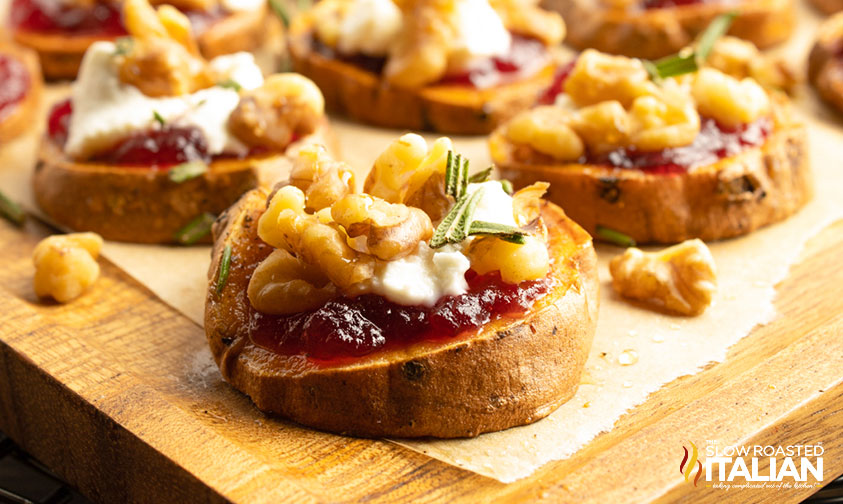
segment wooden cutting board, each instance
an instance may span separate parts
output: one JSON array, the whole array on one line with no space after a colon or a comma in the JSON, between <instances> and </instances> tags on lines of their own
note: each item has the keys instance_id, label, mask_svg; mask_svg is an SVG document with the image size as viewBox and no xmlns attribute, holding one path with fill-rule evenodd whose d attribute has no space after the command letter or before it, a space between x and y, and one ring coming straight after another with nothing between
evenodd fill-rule
<instances>
[{"instance_id":1,"label":"wooden cutting board","mask_svg":"<svg viewBox=\"0 0 843 504\"><path fill-rule=\"evenodd\" d=\"M347 438L315 431L261 415L246 398L221 381L215 367L209 366L203 331L105 260L102 276L91 292L67 306L41 303L32 292L31 252L38 239L50 230L31 220L23 231L0 221L0 237L5 259L0 265L0 427L24 448L94 500L110 502L474 502L483 501L622 502L659 501L716 502L796 502L820 488L717 490L687 483L678 470L683 441L762 444L823 443L826 483L843 471L843 220L813 239L778 291L777 306L782 316L735 345L725 362L669 384L568 460L548 464L529 478L507 485L446 464L385 441Z\"/></svg>"}]
</instances>

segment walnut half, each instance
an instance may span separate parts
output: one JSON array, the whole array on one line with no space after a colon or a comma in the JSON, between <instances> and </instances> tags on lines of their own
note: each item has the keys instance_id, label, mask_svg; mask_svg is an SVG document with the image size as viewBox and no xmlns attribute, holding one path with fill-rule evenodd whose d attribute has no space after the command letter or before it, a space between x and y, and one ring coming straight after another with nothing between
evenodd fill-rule
<instances>
[{"instance_id":1,"label":"walnut half","mask_svg":"<svg viewBox=\"0 0 843 504\"><path fill-rule=\"evenodd\" d=\"M41 241L36 247L33 253L33 262L35 266L34 289L38 297L51 297L61 303L69 302L84 293L98 278L100 270L96 260L103 244L102 238L97 234L89 232L50 236Z\"/></svg>"},{"instance_id":2,"label":"walnut half","mask_svg":"<svg viewBox=\"0 0 843 504\"><path fill-rule=\"evenodd\" d=\"M616 292L622 296L638 300L667 310L685 315L699 315L709 306L716 288L716 267L712 256L706 245L700 239L693 239L657 252L648 253L636 248L629 248L623 254L612 259L610 265L613 286Z\"/></svg>"}]
</instances>

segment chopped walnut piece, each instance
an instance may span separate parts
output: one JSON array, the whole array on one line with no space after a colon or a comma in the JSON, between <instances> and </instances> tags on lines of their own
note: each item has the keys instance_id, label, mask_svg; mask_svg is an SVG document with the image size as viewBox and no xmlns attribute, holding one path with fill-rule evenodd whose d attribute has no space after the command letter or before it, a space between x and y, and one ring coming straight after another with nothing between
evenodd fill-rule
<instances>
[{"instance_id":1,"label":"chopped walnut piece","mask_svg":"<svg viewBox=\"0 0 843 504\"><path fill-rule=\"evenodd\" d=\"M96 260L103 244L102 238L94 233L74 233L65 235L56 235L45 238L35 248L33 254L33 262L35 266L34 287L36 294L40 297L51 297L61 303L66 303L76 298L86 291L98 278L100 270Z\"/></svg>"},{"instance_id":2,"label":"chopped walnut piece","mask_svg":"<svg viewBox=\"0 0 843 504\"><path fill-rule=\"evenodd\" d=\"M272 314L290 314L315 309L337 295L335 286L316 268L305 263L285 250L277 249L260 263L253 273L248 286L248 297L253 307L262 312Z\"/></svg>"},{"instance_id":3,"label":"chopped walnut piece","mask_svg":"<svg viewBox=\"0 0 843 504\"><path fill-rule=\"evenodd\" d=\"M610 265L613 287L618 294L684 315L699 315L709 306L716 288L716 270L714 261L708 248L700 239L693 239L657 252L648 253L636 248L629 248L622 254L612 259Z\"/></svg>"}]
</instances>

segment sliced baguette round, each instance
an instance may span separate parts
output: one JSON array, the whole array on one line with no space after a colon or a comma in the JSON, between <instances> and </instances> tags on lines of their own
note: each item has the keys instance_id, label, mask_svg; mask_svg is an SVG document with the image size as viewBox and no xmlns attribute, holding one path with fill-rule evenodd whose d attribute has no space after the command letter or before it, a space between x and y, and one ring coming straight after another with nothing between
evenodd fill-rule
<instances>
[{"instance_id":1,"label":"sliced baguette round","mask_svg":"<svg viewBox=\"0 0 843 504\"><path fill-rule=\"evenodd\" d=\"M730 28L729 34L751 41L760 48L766 48L784 41L789 38L795 26L795 0L742 0L737 3L731 2L703 2L676 7L632 10L607 7L594 0L544 0L543 6L562 15L568 28L566 42L579 50L594 48L603 52L647 59L655 59L673 54L692 43L715 17L738 9L739 14Z\"/></svg>"},{"instance_id":2,"label":"sliced baguette round","mask_svg":"<svg viewBox=\"0 0 843 504\"><path fill-rule=\"evenodd\" d=\"M0 120L0 144L7 142L21 134L37 122L36 117L40 110L41 99L43 90L43 80L37 56L33 51L0 40L0 54L5 53L20 61L24 66L29 76L30 82L29 90L21 102L17 104L11 112Z\"/></svg>"},{"instance_id":3,"label":"sliced baguette round","mask_svg":"<svg viewBox=\"0 0 843 504\"><path fill-rule=\"evenodd\" d=\"M55 223L75 231L94 231L107 240L140 243L176 243L175 234L193 220L204 213L219 215L248 191L262 185L270 185L282 176L286 159L277 155L213 161L204 175L179 183L169 180L169 170L110 165L92 162L73 162L52 141L45 139L41 145L33 179L35 197L39 206ZM331 144L326 120L320 130L288 147L289 154L307 143ZM210 243L210 234L201 241Z\"/></svg>"},{"instance_id":4,"label":"sliced baguette round","mask_svg":"<svg viewBox=\"0 0 843 504\"><path fill-rule=\"evenodd\" d=\"M485 134L491 132L495 127L531 105L541 91L551 84L555 65L549 64L530 77L511 83L484 89L455 85L430 85L417 90L389 86L379 75L352 64L324 56L313 48L313 28L301 17L290 26L289 48L294 70L313 80L323 93L328 108L358 121L383 127L434 131L453 134Z\"/></svg>"},{"instance_id":5,"label":"sliced baguette round","mask_svg":"<svg viewBox=\"0 0 843 504\"><path fill-rule=\"evenodd\" d=\"M84 54L88 47L98 41L110 41L115 37L40 32L18 29L13 29L14 38L17 43L33 49L38 53L45 78L53 80L64 79L74 79L78 72ZM202 54L209 59L224 54L228 54L240 51L250 51L260 46L263 40L264 27L267 17L267 9L265 5L257 9L229 14L210 25L197 39Z\"/></svg>"},{"instance_id":6,"label":"sliced baguette round","mask_svg":"<svg viewBox=\"0 0 843 504\"><path fill-rule=\"evenodd\" d=\"M548 199L563 207L568 215L594 236L599 226L622 232L640 243L676 243L689 239L718 240L746 234L758 228L784 219L794 213L810 199L813 191L806 129L787 108L780 111L780 124L761 146L747 149L736 156L724 158L715 163L695 168L681 174L662 175L598 165L556 164L544 157L539 162L531 148L508 142L502 127L490 136L490 146L493 162L499 167L502 177L511 180L517 188L539 180L550 181Z\"/></svg>"},{"instance_id":7,"label":"sliced baguette round","mask_svg":"<svg viewBox=\"0 0 843 504\"><path fill-rule=\"evenodd\" d=\"M245 294L252 271L272 250L255 234L258 220L266 206L267 192L258 189L247 194L217 222L206 303L205 328L210 348L225 380L252 398L258 408L318 429L364 437L467 437L537 421L571 398L579 384L596 325L598 294L596 258L589 236L557 207L547 204L542 213L549 230L549 245L556 285L522 318L494 321L474 335L460 336L449 342L421 342L404 349L374 353L351 364L320 366L301 356L285 356L257 346L248 336L251 308ZM217 294L217 284L223 250L231 246L231 268L223 290Z\"/></svg>"}]
</instances>

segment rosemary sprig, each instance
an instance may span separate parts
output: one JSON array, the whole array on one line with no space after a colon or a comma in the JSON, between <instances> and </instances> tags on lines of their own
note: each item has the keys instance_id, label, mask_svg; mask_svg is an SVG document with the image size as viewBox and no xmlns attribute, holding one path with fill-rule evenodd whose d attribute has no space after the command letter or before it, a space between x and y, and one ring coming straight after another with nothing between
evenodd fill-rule
<instances>
[{"instance_id":1,"label":"rosemary sprig","mask_svg":"<svg viewBox=\"0 0 843 504\"><path fill-rule=\"evenodd\" d=\"M17 226L22 226L26 218L26 213L19 205L10 199L0 191L0 216L1 216Z\"/></svg>"},{"instance_id":2,"label":"rosemary sprig","mask_svg":"<svg viewBox=\"0 0 843 504\"><path fill-rule=\"evenodd\" d=\"M631 237L623 233L601 225L596 225L596 235L603 240L622 247L632 247L636 245L636 241Z\"/></svg>"},{"instance_id":3,"label":"rosemary sprig","mask_svg":"<svg viewBox=\"0 0 843 504\"><path fill-rule=\"evenodd\" d=\"M217 294L220 294L226 285L230 270L231 258L231 254L232 250L230 245L226 245L223 251L216 287Z\"/></svg>"},{"instance_id":4,"label":"rosemary sprig","mask_svg":"<svg viewBox=\"0 0 843 504\"><path fill-rule=\"evenodd\" d=\"M488 181L490 178L493 169L492 165L484 170L478 172L472 175L468 179L468 183L480 183Z\"/></svg>"},{"instance_id":5,"label":"rosemary sprig","mask_svg":"<svg viewBox=\"0 0 843 504\"><path fill-rule=\"evenodd\" d=\"M125 37L120 37L115 40L115 50L114 55L119 56L128 54L133 49L134 43L134 38L127 36L123 36Z\"/></svg>"},{"instance_id":6,"label":"rosemary sprig","mask_svg":"<svg viewBox=\"0 0 843 504\"><path fill-rule=\"evenodd\" d=\"M285 28L290 26L291 17L283 4L282 0L269 0L270 7L275 15L280 19L283 24Z\"/></svg>"},{"instance_id":7,"label":"rosemary sprig","mask_svg":"<svg viewBox=\"0 0 843 504\"><path fill-rule=\"evenodd\" d=\"M518 228L502 224L480 221L472 221L468 233L470 235L492 235L509 242L519 244L524 244L526 240L526 233Z\"/></svg>"},{"instance_id":8,"label":"rosemary sprig","mask_svg":"<svg viewBox=\"0 0 843 504\"><path fill-rule=\"evenodd\" d=\"M207 172L208 168L206 163L196 160L182 163L171 168L168 173L168 176L171 181L177 183L181 183L200 176Z\"/></svg>"},{"instance_id":9,"label":"rosemary sprig","mask_svg":"<svg viewBox=\"0 0 843 504\"><path fill-rule=\"evenodd\" d=\"M223 88L232 89L237 92L241 92L242 86L238 82L232 79L228 79L217 83L217 87L218 86Z\"/></svg>"},{"instance_id":10,"label":"rosemary sprig","mask_svg":"<svg viewBox=\"0 0 843 504\"><path fill-rule=\"evenodd\" d=\"M451 210L437 227L429 243L430 248L438 248L449 243L458 243L464 240L468 235L468 231L471 224L471 218L482 195L484 189L480 188L471 195L460 198Z\"/></svg>"},{"instance_id":11,"label":"rosemary sprig","mask_svg":"<svg viewBox=\"0 0 843 504\"><path fill-rule=\"evenodd\" d=\"M500 181L502 188L507 194L511 195L514 193L514 189L512 183L508 180L504 180L506 179Z\"/></svg>"},{"instance_id":12,"label":"rosemary sprig","mask_svg":"<svg viewBox=\"0 0 843 504\"><path fill-rule=\"evenodd\" d=\"M446 194L450 194L458 202L465 193L468 182L468 170L469 164L468 160L463 158L460 154L455 154L450 150L447 155L445 181L445 188Z\"/></svg>"},{"instance_id":13,"label":"rosemary sprig","mask_svg":"<svg viewBox=\"0 0 843 504\"><path fill-rule=\"evenodd\" d=\"M159 123L162 127L166 124L166 122L164 118L158 111L154 110L153 111L153 117L155 121Z\"/></svg>"},{"instance_id":14,"label":"rosemary sprig","mask_svg":"<svg viewBox=\"0 0 843 504\"><path fill-rule=\"evenodd\" d=\"M216 217L212 214L205 212L194 219L175 233L174 237L179 244L186 245L191 245L196 243L209 234Z\"/></svg>"},{"instance_id":15,"label":"rosemary sprig","mask_svg":"<svg viewBox=\"0 0 843 504\"><path fill-rule=\"evenodd\" d=\"M712 21L698 39L698 43L694 49L688 48L682 50L676 55L667 57L654 61L642 61L652 79L657 81L666 78L695 72L703 65L717 40L723 36L728 30L738 12L733 11L719 16Z\"/></svg>"}]
</instances>

